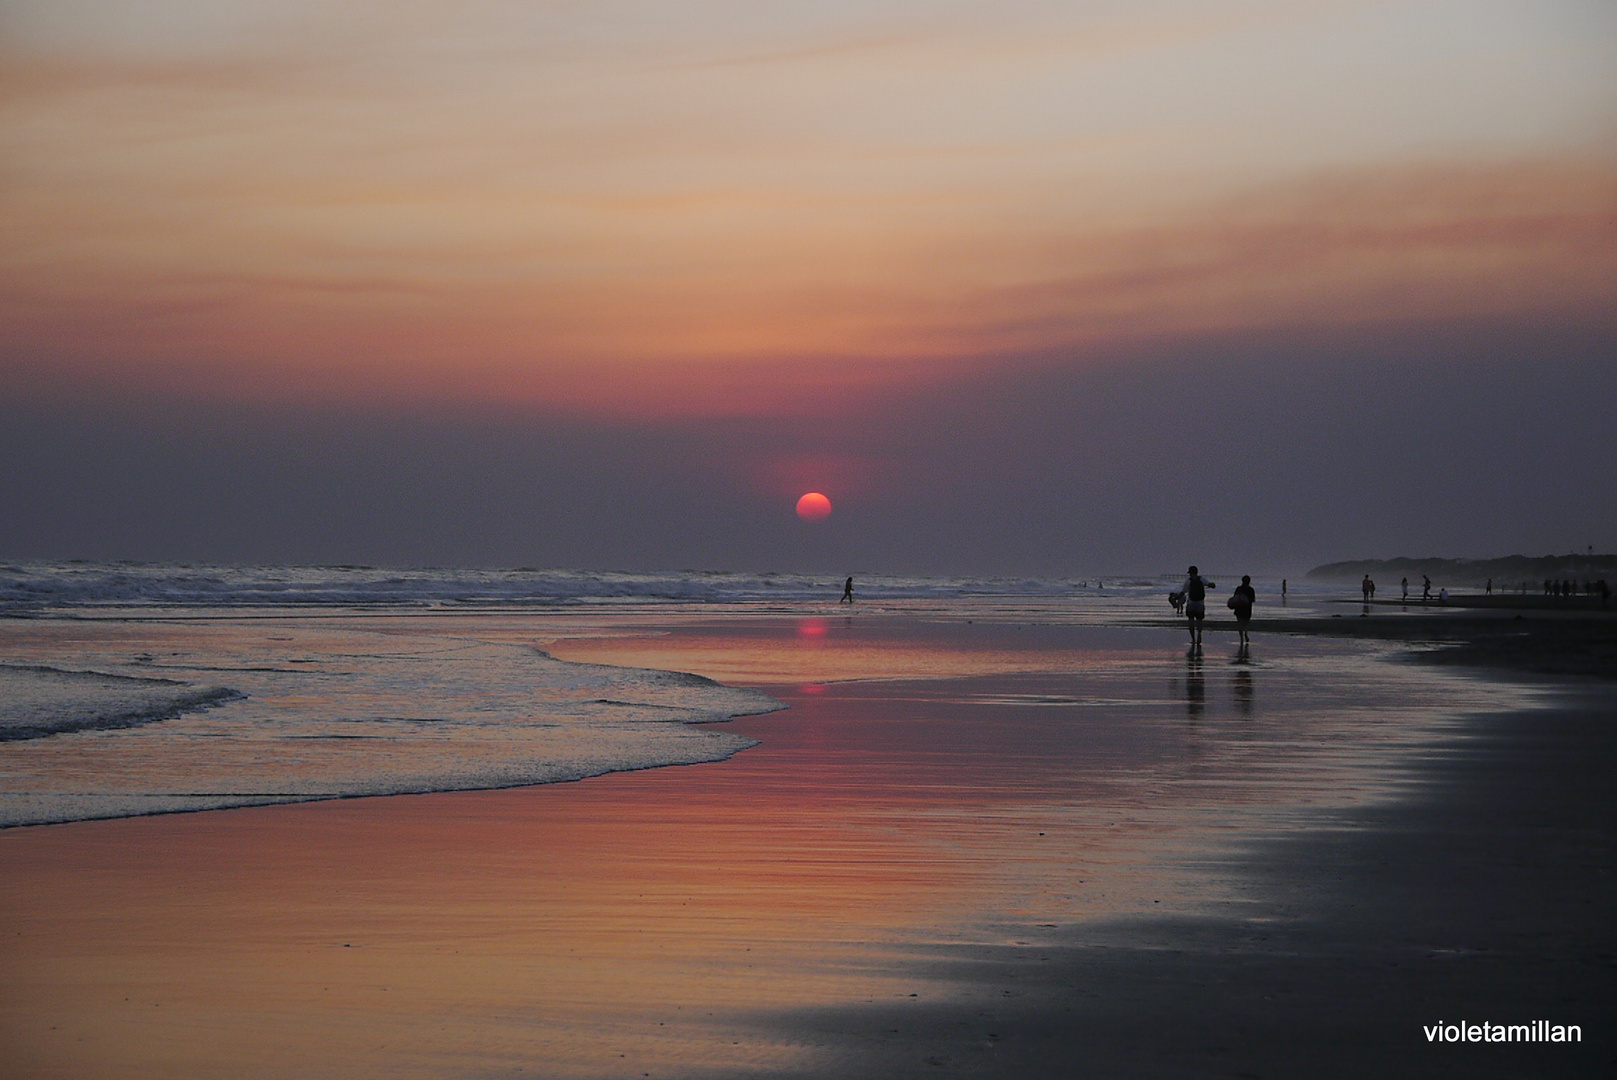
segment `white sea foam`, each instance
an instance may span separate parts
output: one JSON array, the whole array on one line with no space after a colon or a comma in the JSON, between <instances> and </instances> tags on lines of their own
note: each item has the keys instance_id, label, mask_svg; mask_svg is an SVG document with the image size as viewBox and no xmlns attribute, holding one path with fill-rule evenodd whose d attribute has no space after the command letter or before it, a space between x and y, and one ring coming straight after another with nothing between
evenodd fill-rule
<instances>
[{"instance_id":1,"label":"white sea foam","mask_svg":"<svg viewBox=\"0 0 1617 1080\"><path fill-rule=\"evenodd\" d=\"M383 634L318 620L264 624L221 620L190 624L77 622L44 637L35 648L57 662L52 668L14 664L0 670L9 740L0 745L0 827L326 798L504 787L577 779L615 771L720 760L754 743L741 735L696 725L780 707L760 692L723 686L692 674L560 662L532 647L407 633ZM10 656L28 650L12 641Z\"/></svg>"},{"instance_id":2,"label":"white sea foam","mask_svg":"<svg viewBox=\"0 0 1617 1080\"><path fill-rule=\"evenodd\" d=\"M201 605L241 607L371 607L603 605L631 601L710 603L804 602L839 597L843 578L832 575L687 571L646 573L532 569L492 570L234 566L31 562L0 564L0 613L17 614L91 606L158 607ZM1076 577L923 577L861 573L857 582L858 597L865 600L988 597L1038 598L1156 593L1166 588L1173 575L1120 578Z\"/></svg>"},{"instance_id":3,"label":"white sea foam","mask_svg":"<svg viewBox=\"0 0 1617 1080\"><path fill-rule=\"evenodd\" d=\"M187 684L176 680L112 675L80 671L66 671L46 666L19 667L0 665L0 742L24 740L75 731L125 728L164 720L239 697L239 692L226 687Z\"/></svg>"}]
</instances>

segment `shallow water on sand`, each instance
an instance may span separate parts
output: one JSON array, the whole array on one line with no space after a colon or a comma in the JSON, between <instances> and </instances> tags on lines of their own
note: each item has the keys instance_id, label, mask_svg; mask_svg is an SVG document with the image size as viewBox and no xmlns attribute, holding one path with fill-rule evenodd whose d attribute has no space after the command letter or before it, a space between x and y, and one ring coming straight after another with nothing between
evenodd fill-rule
<instances>
[{"instance_id":1,"label":"shallow water on sand","mask_svg":"<svg viewBox=\"0 0 1617 1080\"><path fill-rule=\"evenodd\" d=\"M0 632L0 827L327 798L503 787L578 779L607 772L721 759L751 744L743 736L698 725L779 707L759 692L722 686L690 675L556 661L525 640L485 640L464 624L425 632L406 619L377 623L336 618L251 619L215 611L211 617L176 619L7 619Z\"/></svg>"},{"instance_id":2,"label":"shallow water on sand","mask_svg":"<svg viewBox=\"0 0 1617 1080\"><path fill-rule=\"evenodd\" d=\"M847 1047L771 1026L771 1018L802 1007L936 1002L979 992L940 974L931 949L973 942L1038 946L1060 928L1172 913L1263 917L1242 862L1267 835L1329 826L1340 809L1399 797L1422 754L1465 733L1468 714L1532 704L1529 690L1391 661L1377 644L1262 636L1245 659L1222 641L1188 657L1180 634L1151 629L816 614L812 616L546 619L517 615L453 620L457 635L491 645L534 644L568 660L671 668L762 689L792 707L713 728L759 744L722 762L523 789L282 807L11 831L0 836L0 918L17 932L4 941L0 1036L19 1053L19 1075L580 1076L718 1076L835 1069ZM442 634L451 620L410 619L409 636Z\"/></svg>"}]
</instances>

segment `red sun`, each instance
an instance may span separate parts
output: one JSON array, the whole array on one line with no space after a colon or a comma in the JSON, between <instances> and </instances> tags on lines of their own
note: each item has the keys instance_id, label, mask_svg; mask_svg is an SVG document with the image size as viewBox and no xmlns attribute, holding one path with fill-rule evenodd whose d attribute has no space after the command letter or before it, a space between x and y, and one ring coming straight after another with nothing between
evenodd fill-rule
<instances>
[{"instance_id":1,"label":"red sun","mask_svg":"<svg viewBox=\"0 0 1617 1080\"><path fill-rule=\"evenodd\" d=\"M824 520L832 513L832 503L824 494L817 492L810 492L801 496L796 504L796 512L803 521L814 522Z\"/></svg>"}]
</instances>

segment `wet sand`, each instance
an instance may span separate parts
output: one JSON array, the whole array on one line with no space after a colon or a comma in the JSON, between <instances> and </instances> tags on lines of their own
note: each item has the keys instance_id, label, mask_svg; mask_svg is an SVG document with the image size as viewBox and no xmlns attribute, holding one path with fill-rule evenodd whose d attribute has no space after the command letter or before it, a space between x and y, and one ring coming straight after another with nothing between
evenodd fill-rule
<instances>
[{"instance_id":1,"label":"wet sand","mask_svg":"<svg viewBox=\"0 0 1617 1080\"><path fill-rule=\"evenodd\" d=\"M1420 772L1424 795L1398 805L1348 812L1330 828L1259 844L1245 868L1259 885L1251 908L1221 917L1126 917L1112 924L1064 927L1025 945L941 950L932 968L974 989L969 1002L940 1006L809 1010L787 1018L788 1026L852 1046L839 1069L805 1072L804 1076L916 1077L954 1074L997 1077L1604 1077L1617 1068L1611 1021L1617 1002L1617 940L1609 917L1617 898L1611 777L1617 764L1612 702L1587 698L1564 709L1496 718L1462 748L1436 747ZM1581 1045L1431 1044L1422 1029L1433 1023L1526 1023L1535 1018L1581 1026Z\"/></svg>"},{"instance_id":2,"label":"wet sand","mask_svg":"<svg viewBox=\"0 0 1617 1080\"><path fill-rule=\"evenodd\" d=\"M1581 680L1617 681L1617 613L1594 606L1595 601L1581 609L1534 598L1466 596L1446 605L1406 605L1393 601L1341 604L1348 614L1297 617L1272 608L1253 624L1256 632L1331 636L1401 642L1419 647L1407 657L1423 663L1488 670L1574 677ZM1234 628L1227 621L1208 624L1215 635Z\"/></svg>"},{"instance_id":3,"label":"wet sand","mask_svg":"<svg viewBox=\"0 0 1617 1080\"><path fill-rule=\"evenodd\" d=\"M866 622L839 651L837 619L556 643L561 657L677 666L763 685L793 708L728 725L763 744L726 761L519 790L358 800L25 829L0 833L0 1032L9 1076L551 1076L1592 1075L1611 1058L1612 938L1612 697L1600 687L1576 691L1555 709L1392 724L1349 710L1311 718L1307 697L1365 670L1348 645L1280 638L1251 670L1216 648L1190 662L1171 632L1088 633L1079 649L1061 627L930 628ZM1440 1019L1583 1023L1582 1047L1427 1046L1418 1027ZM1486 680L1430 672L1438 691L1491 699ZM1104 722L1135 709L1123 686L1146 687L1153 719L1126 725ZM869 682L824 682L851 667Z\"/></svg>"}]
</instances>

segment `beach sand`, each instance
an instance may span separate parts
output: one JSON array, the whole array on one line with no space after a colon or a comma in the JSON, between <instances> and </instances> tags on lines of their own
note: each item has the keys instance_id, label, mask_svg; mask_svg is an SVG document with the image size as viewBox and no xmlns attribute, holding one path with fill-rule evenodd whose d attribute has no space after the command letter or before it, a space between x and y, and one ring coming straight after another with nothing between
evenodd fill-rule
<instances>
[{"instance_id":1,"label":"beach sand","mask_svg":"<svg viewBox=\"0 0 1617 1080\"><path fill-rule=\"evenodd\" d=\"M1612 1062L1613 942L1612 768L1617 764L1609 683L1544 684L1532 693L1476 675L1385 664L1362 643L1260 637L1251 670L1211 646L1205 662L1187 662L1177 633L822 618L676 627L549 643L559 657L679 668L764 687L792 708L726 725L762 743L729 760L526 789L341 801L11 830L0 835L0 1036L7 1077L667 1076L672 1077L1598 1075ZM1583 1025L1580 1046L1428 1045L1423 1023L1540 1020ZM1350 699L1366 671L1386 677L1385 695L1532 702L1528 711L1310 709L1312 694ZM1149 722L1108 723L1144 701Z\"/></svg>"}]
</instances>

